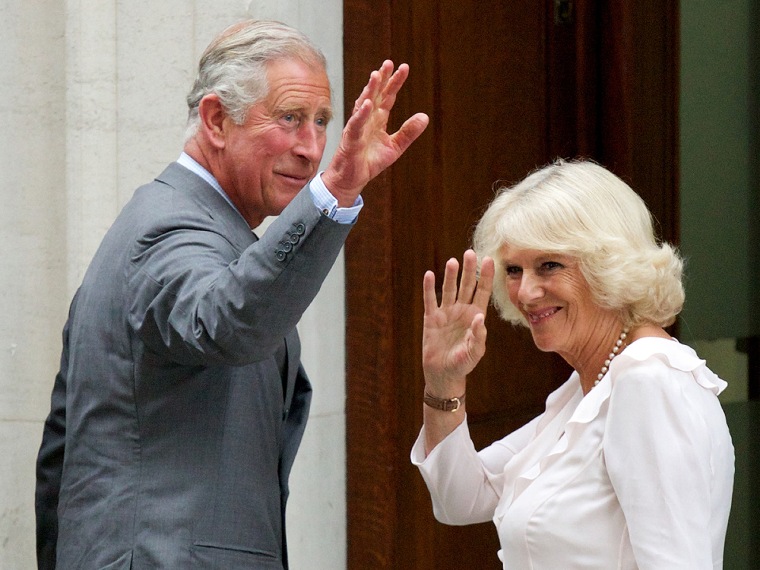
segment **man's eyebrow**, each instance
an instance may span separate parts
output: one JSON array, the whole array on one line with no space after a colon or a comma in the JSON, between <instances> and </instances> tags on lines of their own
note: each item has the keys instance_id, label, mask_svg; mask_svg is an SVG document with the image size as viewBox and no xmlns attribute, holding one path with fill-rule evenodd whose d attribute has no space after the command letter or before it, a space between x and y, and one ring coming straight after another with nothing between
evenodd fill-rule
<instances>
[{"instance_id":1,"label":"man's eyebrow","mask_svg":"<svg viewBox=\"0 0 760 570\"><path fill-rule=\"evenodd\" d=\"M332 107L324 107L317 113L320 114L328 121L332 120L334 115Z\"/></svg>"},{"instance_id":2,"label":"man's eyebrow","mask_svg":"<svg viewBox=\"0 0 760 570\"><path fill-rule=\"evenodd\" d=\"M299 105L284 105L275 107L273 111L273 115L281 116L287 114L304 114L304 107ZM323 117L328 121L332 120L334 116L332 106L320 107L316 112L315 116Z\"/></svg>"}]
</instances>

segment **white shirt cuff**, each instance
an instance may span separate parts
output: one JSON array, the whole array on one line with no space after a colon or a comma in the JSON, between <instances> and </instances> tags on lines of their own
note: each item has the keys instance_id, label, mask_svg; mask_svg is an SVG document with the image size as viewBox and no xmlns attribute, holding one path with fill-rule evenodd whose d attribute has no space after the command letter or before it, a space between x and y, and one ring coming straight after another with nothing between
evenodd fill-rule
<instances>
[{"instance_id":1,"label":"white shirt cuff","mask_svg":"<svg viewBox=\"0 0 760 570\"><path fill-rule=\"evenodd\" d=\"M317 176L311 180L309 186L313 202L318 209L325 215L339 223L350 224L355 222L359 213L363 206L363 198L359 195L353 206L345 208L339 208L337 200L329 191L322 180L322 172L319 172Z\"/></svg>"}]
</instances>

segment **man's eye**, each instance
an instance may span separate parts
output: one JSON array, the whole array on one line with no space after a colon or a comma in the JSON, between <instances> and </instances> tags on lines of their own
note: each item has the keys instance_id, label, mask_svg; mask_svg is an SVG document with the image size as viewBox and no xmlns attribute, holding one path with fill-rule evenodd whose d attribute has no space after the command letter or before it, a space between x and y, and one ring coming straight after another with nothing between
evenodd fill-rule
<instances>
[{"instance_id":1,"label":"man's eye","mask_svg":"<svg viewBox=\"0 0 760 570\"><path fill-rule=\"evenodd\" d=\"M290 113L282 116L281 119L284 123L289 124L295 123L297 121L297 117L294 113Z\"/></svg>"},{"instance_id":2,"label":"man's eye","mask_svg":"<svg viewBox=\"0 0 760 570\"><path fill-rule=\"evenodd\" d=\"M328 122L328 120L326 118L322 117L318 118L315 121L317 125L318 126L323 128L327 126Z\"/></svg>"}]
</instances>

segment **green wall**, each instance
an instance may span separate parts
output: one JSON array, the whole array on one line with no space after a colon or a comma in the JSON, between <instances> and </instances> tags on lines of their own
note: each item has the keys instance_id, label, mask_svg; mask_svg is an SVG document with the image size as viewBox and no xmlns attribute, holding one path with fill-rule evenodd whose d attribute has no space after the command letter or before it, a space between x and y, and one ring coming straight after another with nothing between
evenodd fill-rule
<instances>
[{"instance_id":1,"label":"green wall","mask_svg":"<svg viewBox=\"0 0 760 570\"><path fill-rule=\"evenodd\" d=\"M724 570L760 570L760 489L758 489L758 462L760 462L760 440L757 436L760 425L760 401L726 403L724 408L735 449L735 477L732 504L724 553Z\"/></svg>"},{"instance_id":2,"label":"green wall","mask_svg":"<svg viewBox=\"0 0 760 570\"><path fill-rule=\"evenodd\" d=\"M760 402L747 400L747 356L736 351L736 339L760 335L760 0L681 1L680 170L681 249L686 259L686 304L680 319L680 338L693 346L710 367L730 384L721 397L736 451L734 496L726 541L724 570L755 570L760 568Z\"/></svg>"},{"instance_id":3,"label":"green wall","mask_svg":"<svg viewBox=\"0 0 760 570\"><path fill-rule=\"evenodd\" d=\"M756 0L697 1L684 0L681 4L680 169L681 247L686 259L686 303L681 319L681 337L688 342L699 339L737 338L760 334L757 324L757 303L753 302L757 271L756 264L758 213L753 203L757 190L757 118L755 36L760 23L757 18Z\"/></svg>"}]
</instances>

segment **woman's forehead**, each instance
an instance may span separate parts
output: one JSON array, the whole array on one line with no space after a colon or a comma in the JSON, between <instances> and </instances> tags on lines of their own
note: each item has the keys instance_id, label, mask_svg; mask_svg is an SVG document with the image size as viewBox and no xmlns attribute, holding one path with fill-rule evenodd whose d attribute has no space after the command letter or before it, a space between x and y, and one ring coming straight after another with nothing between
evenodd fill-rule
<instances>
[{"instance_id":1,"label":"woman's forehead","mask_svg":"<svg viewBox=\"0 0 760 570\"><path fill-rule=\"evenodd\" d=\"M509 243L504 243L499 252L501 260L504 262L538 263L551 260L568 262L571 261L577 261L577 257L567 252L552 251L546 250L519 247Z\"/></svg>"}]
</instances>

